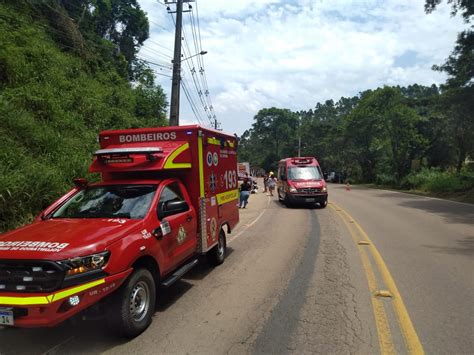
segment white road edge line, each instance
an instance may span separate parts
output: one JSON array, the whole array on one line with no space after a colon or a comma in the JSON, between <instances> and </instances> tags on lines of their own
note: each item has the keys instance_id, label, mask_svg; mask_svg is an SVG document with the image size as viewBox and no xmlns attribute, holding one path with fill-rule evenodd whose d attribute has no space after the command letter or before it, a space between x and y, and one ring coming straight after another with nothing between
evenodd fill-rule
<instances>
[{"instance_id":1,"label":"white road edge line","mask_svg":"<svg viewBox=\"0 0 474 355\"><path fill-rule=\"evenodd\" d=\"M250 223L246 224L244 228L238 233L227 241L227 245L231 244L232 242L240 236L249 228L255 224L263 215L267 209L268 206L271 200L268 195L267 197L267 203L264 210Z\"/></svg>"}]
</instances>

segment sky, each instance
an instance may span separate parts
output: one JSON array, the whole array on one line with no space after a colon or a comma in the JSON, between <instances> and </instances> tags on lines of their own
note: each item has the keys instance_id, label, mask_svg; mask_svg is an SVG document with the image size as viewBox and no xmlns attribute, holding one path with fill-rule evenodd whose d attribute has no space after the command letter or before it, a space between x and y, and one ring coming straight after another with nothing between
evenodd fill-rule
<instances>
[{"instance_id":1,"label":"sky","mask_svg":"<svg viewBox=\"0 0 474 355\"><path fill-rule=\"evenodd\" d=\"M351 97L362 91L388 85L405 86L416 83L424 85L441 84L447 79L445 74L431 70L432 64L441 64L453 49L457 35L465 26L460 17L451 17L449 5L443 4L431 14L424 13L424 0L197 0L191 3L192 10L183 14L184 35L182 72L183 80L197 113L193 112L185 93L181 90L180 125L202 122L209 125L206 107L211 106L224 131L240 135L252 125L254 117L260 109L272 107L285 108L295 111L308 110L329 99L336 101L342 96ZM159 65L150 65L157 73L157 83L162 86L169 100L171 91L171 58L174 45L174 15L169 15L162 0L138 0L142 8L147 13L150 23L150 36L139 53L140 57ZM202 51L208 51L205 55L186 58ZM207 86L209 95L198 95L199 90L204 93ZM193 27L198 41L194 46ZM204 76L199 71L201 65L204 69ZM172 12L176 6L170 5Z\"/></svg>"}]
</instances>

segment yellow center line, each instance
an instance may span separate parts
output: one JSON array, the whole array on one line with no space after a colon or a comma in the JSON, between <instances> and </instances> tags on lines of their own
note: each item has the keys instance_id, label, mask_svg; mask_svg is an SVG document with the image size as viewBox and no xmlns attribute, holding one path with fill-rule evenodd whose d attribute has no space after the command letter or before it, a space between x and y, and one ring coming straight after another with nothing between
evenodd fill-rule
<instances>
[{"instance_id":1,"label":"yellow center line","mask_svg":"<svg viewBox=\"0 0 474 355\"><path fill-rule=\"evenodd\" d=\"M371 293L371 299L378 336L380 349L381 354L395 354L395 350L393 342L389 324L382 301L374 296L378 289L375 275L373 271L367 254L364 249L364 246L358 246L363 266L365 271L370 293ZM358 236L354 232L347 221L343 218L341 218L355 243L357 244L359 240ZM337 211L334 207L330 205L332 209Z\"/></svg>"},{"instance_id":2,"label":"yellow center line","mask_svg":"<svg viewBox=\"0 0 474 355\"><path fill-rule=\"evenodd\" d=\"M384 282L393 296L392 299L392 305L395 313L409 353L412 354L424 354L424 350L412 323L407 310L393 278L390 273L382 257L372 242L367 234L352 216L340 207L332 203L336 207L331 208L339 210L348 218L353 221L353 223L364 238L369 244L364 247L369 247L369 248ZM363 246L359 246L360 252ZM341 217L346 224L345 219Z\"/></svg>"}]
</instances>

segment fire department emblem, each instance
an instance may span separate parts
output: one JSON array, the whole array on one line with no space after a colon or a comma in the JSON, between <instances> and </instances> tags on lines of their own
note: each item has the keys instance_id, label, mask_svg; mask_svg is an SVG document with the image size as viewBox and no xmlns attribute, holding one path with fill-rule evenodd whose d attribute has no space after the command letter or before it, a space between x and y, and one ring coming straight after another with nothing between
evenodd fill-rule
<instances>
[{"instance_id":1,"label":"fire department emblem","mask_svg":"<svg viewBox=\"0 0 474 355\"><path fill-rule=\"evenodd\" d=\"M209 185L211 192L215 192L217 184L217 180L216 175L212 172L209 178Z\"/></svg>"},{"instance_id":2,"label":"fire department emblem","mask_svg":"<svg viewBox=\"0 0 474 355\"><path fill-rule=\"evenodd\" d=\"M178 244L182 244L186 238L186 232L183 226L181 225L180 225L177 237L177 240Z\"/></svg>"},{"instance_id":3,"label":"fire department emblem","mask_svg":"<svg viewBox=\"0 0 474 355\"><path fill-rule=\"evenodd\" d=\"M213 156L211 152L208 152L207 155L206 159L207 161L207 165L211 167L213 163Z\"/></svg>"},{"instance_id":4,"label":"fire department emblem","mask_svg":"<svg viewBox=\"0 0 474 355\"><path fill-rule=\"evenodd\" d=\"M216 240L217 228L217 222L215 218L212 218L210 223L210 227L211 237L214 242Z\"/></svg>"}]
</instances>

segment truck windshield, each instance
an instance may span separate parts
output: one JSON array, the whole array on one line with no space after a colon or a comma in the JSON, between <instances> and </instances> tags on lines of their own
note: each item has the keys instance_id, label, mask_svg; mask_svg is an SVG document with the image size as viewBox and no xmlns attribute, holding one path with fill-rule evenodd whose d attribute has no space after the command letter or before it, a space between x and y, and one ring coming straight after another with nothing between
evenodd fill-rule
<instances>
[{"instance_id":1,"label":"truck windshield","mask_svg":"<svg viewBox=\"0 0 474 355\"><path fill-rule=\"evenodd\" d=\"M149 209L157 188L155 185L111 185L109 186L92 186L80 191L69 200L51 216L53 218L120 218L143 219Z\"/></svg>"},{"instance_id":2,"label":"truck windshield","mask_svg":"<svg viewBox=\"0 0 474 355\"><path fill-rule=\"evenodd\" d=\"M309 166L311 167L293 167L288 169L288 179L291 180L319 180L323 179L318 168L314 166Z\"/></svg>"}]
</instances>

